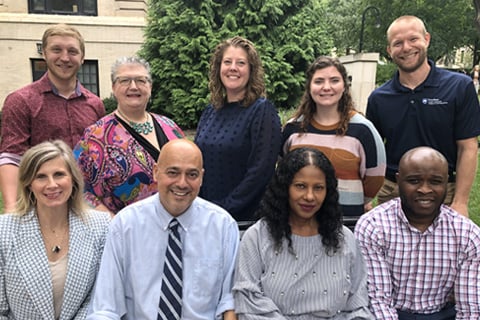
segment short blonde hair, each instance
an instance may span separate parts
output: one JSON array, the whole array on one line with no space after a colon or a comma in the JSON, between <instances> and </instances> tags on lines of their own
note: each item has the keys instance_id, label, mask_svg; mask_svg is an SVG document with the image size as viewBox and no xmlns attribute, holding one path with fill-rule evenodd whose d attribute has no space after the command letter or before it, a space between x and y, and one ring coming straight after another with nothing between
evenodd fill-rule
<instances>
[{"instance_id":1,"label":"short blonde hair","mask_svg":"<svg viewBox=\"0 0 480 320\"><path fill-rule=\"evenodd\" d=\"M65 24L57 24L52 26L45 30L42 39L42 46L44 51L47 46L48 38L54 36L69 36L74 38L79 41L80 48L83 58L85 55L85 42L83 37L77 29L72 26Z\"/></svg>"},{"instance_id":2,"label":"short blonde hair","mask_svg":"<svg viewBox=\"0 0 480 320\"><path fill-rule=\"evenodd\" d=\"M21 160L19 167L19 179L18 194L15 212L20 215L24 215L35 207L36 201L34 194L30 189L30 186L41 166L45 163L58 157L64 160L65 164L69 171L72 177L72 193L68 201L68 208L81 217L86 209L86 204L83 197L84 185L83 177L81 172L77 165L71 149L66 143L61 140L54 140L41 143L33 147L26 151Z\"/></svg>"},{"instance_id":3,"label":"short blonde hair","mask_svg":"<svg viewBox=\"0 0 480 320\"><path fill-rule=\"evenodd\" d=\"M420 28L421 31L424 37L427 33L427 31L424 22L419 18L415 16L409 15L399 17L392 22L387 30L387 41L390 46L390 36L391 30L393 26L400 22L413 22L417 24Z\"/></svg>"}]
</instances>

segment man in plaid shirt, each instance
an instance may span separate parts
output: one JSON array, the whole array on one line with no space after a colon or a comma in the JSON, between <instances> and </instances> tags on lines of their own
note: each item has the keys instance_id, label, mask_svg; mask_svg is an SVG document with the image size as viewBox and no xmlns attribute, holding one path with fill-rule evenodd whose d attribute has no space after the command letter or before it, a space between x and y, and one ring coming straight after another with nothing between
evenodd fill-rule
<instances>
[{"instance_id":1,"label":"man in plaid shirt","mask_svg":"<svg viewBox=\"0 0 480 320\"><path fill-rule=\"evenodd\" d=\"M448 165L446 159L440 152L428 147L419 147L407 151L400 160L397 176L400 197L378 206L360 218L355 227L355 233L367 264L370 307L376 318L384 320L397 319L402 320L413 319L432 320L465 319L480 320L480 228L470 220L448 207L442 204L446 193L448 178Z\"/></svg>"}]
</instances>

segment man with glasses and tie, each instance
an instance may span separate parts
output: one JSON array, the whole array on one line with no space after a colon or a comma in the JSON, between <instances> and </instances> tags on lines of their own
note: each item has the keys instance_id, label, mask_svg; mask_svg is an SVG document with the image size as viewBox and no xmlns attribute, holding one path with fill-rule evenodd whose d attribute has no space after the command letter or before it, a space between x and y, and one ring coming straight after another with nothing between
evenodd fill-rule
<instances>
[{"instance_id":1,"label":"man with glasses and tie","mask_svg":"<svg viewBox=\"0 0 480 320\"><path fill-rule=\"evenodd\" d=\"M169 140L164 146L154 170L154 174L158 185L158 194L132 204L121 210L113 220L105 246L88 319L169 319L235 319L233 297L231 293L234 269L239 240L239 231L235 220L223 209L197 196L201 185L204 171L201 151L194 143L186 139Z\"/></svg>"}]
</instances>

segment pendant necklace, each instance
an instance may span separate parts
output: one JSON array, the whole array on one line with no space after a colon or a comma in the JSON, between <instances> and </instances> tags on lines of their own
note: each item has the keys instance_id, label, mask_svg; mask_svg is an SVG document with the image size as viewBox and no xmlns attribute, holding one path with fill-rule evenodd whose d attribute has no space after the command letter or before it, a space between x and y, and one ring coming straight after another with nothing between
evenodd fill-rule
<instances>
[{"instance_id":1,"label":"pendant necklace","mask_svg":"<svg viewBox=\"0 0 480 320\"><path fill-rule=\"evenodd\" d=\"M67 223L65 230L62 237L61 238L59 244L56 244L52 246L51 250L52 252L57 254L58 253L62 250L62 248L61 246L64 240L66 235L69 228ZM55 231L51 229L50 228L51 233L53 233L56 239L57 241L58 239L58 237ZM45 236L45 235L41 229L43 235Z\"/></svg>"},{"instance_id":2,"label":"pendant necklace","mask_svg":"<svg viewBox=\"0 0 480 320\"><path fill-rule=\"evenodd\" d=\"M59 243L59 245L54 245L51 250L54 253L59 253L61 250L62 249L60 245L63 243L65 236L67 233L68 229L68 225L67 224L67 228L66 228L62 237ZM56 235L54 231L55 237Z\"/></svg>"},{"instance_id":3,"label":"pendant necklace","mask_svg":"<svg viewBox=\"0 0 480 320\"><path fill-rule=\"evenodd\" d=\"M144 122L136 122L132 121L127 117L117 108L117 111L121 117L128 121L129 125L131 126L133 130L139 134L143 134L146 135L152 132L153 130L153 126L149 119L148 113L147 112L146 121Z\"/></svg>"}]
</instances>

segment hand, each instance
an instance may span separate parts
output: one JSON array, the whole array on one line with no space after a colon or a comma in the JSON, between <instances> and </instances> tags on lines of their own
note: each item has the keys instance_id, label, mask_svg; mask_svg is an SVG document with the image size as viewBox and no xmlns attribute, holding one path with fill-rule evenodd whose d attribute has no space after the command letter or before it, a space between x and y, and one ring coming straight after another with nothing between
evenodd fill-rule
<instances>
[{"instance_id":1,"label":"hand","mask_svg":"<svg viewBox=\"0 0 480 320\"><path fill-rule=\"evenodd\" d=\"M234 311L235 310L229 310L225 312L224 311L223 318L225 320L237 320L237 317Z\"/></svg>"},{"instance_id":2,"label":"hand","mask_svg":"<svg viewBox=\"0 0 480 320\"><path fill-rule=\"evenodd\" d=\"M364 212L367 212L373 209L373 205L371 200L370 202L364 204Z\"/></svg>"}]
</instances>

